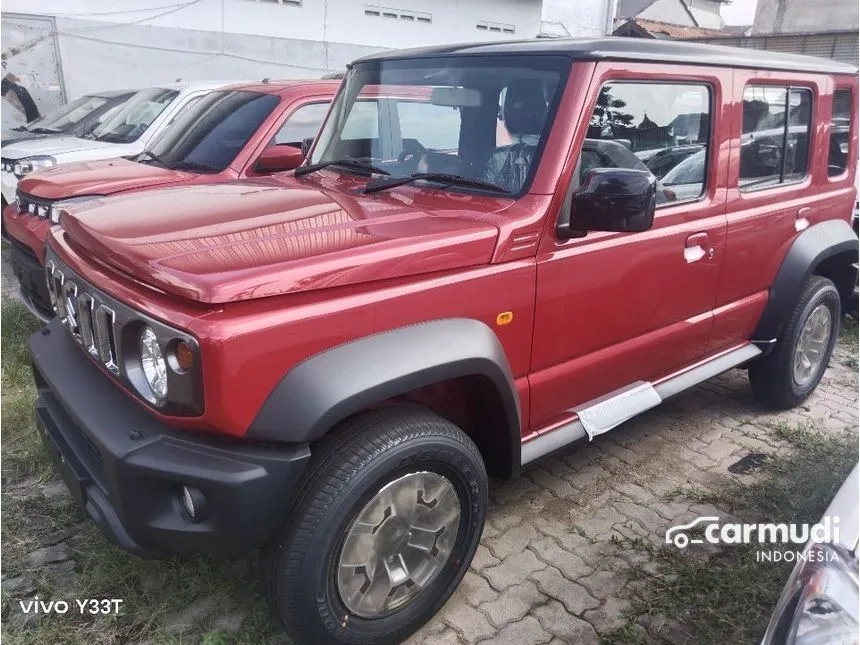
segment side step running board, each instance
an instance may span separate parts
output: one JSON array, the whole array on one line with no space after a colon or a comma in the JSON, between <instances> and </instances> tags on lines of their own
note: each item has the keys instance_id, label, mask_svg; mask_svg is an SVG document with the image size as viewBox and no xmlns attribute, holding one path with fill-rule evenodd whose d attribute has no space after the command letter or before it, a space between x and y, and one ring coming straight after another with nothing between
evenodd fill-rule
<instances>
[{"instance_id":1,"label":"side step running board","mask_svg":"<svg viewBox=\"0 0 860 645\"><path fill-rule=\"evenodd\" d=\"M576 441L586 438L591 439L618 426L622 423L695 385L744 363L761 354L762 350L754 345L750 344L722 354L657 383L639 381L570 410L578 416L575 420L539 436L522 444L520 462L524 465Z\"/></svg>"}]
</instances>

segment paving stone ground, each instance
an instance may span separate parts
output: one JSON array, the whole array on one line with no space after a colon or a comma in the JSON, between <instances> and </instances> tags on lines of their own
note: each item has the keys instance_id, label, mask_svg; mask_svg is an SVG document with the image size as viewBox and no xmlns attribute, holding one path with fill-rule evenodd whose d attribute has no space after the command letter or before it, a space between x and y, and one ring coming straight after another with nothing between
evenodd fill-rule
<instances>
[{"instance_id":1,"label":"paving stone ground","mask_svg":"<svg viewBox=\"0 0 860 645\"><path fill-rule=\"evenodd\" d=\"M750 453L774 453L786 448L772 437L772 423L806 424L827 431L858 427L858 371L846 346L838 346L819 388L801 408L777 414L766 411L753 401L745 372L734 370L702 384L588 444L580 444L528 467L520 478L507 482L492 482L486 526L476 555L460 587L436 617L406 642L410 645L493 643L499 645L562 644L593 645L600 636L618 626L626 606L622 592L629 583L631 565L649 566L641 554L628 552L613 536L641 537L661 543L668 528L704 515L725 515L713 508L666 496L673 490L692 484L707 490L726 476L728 466ZM240 629L244 618L240 610L230 610L229 599L200 598L167 619L166 629L172 635L190 631L206 617L208 629L212 626L211 608L218 606L219 627L229 632ZM29 556L34 566L55 567L59 573L75 576L62 535L52 544L45 544ZM2 582L4 594L24 595L32 590L29 581L20 577L6 577ZM23 482L17 492L48 496L64 494L58 486ZM270 643L289 642L278 635Z\"/></svg>"}]
</instances>

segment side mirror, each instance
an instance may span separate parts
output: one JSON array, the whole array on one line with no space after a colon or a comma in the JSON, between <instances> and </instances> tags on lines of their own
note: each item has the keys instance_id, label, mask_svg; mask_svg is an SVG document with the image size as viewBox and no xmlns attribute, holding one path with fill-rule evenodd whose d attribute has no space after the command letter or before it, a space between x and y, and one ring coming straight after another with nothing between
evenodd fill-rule
<instances>
[{"instance_id":1,"label":"side mirror","mask_svg":"<svg viewBox=\"0 0 860 645\"><path fill-rule=\"evenodd\" d=\"M301 146L301 150L304 158L306 157L312 146L314 141L314 137L307 137L302 140Z\"/></svg>"},{"instance_id":2,"label":"side mirror","mask_svg":"<svg viewBox=\"0 0 860 645\"><path fill-rule=\"evenodd\" d=\"M581 188L573 195L568 222L559 225L558 236L565 238L582 237L589 231L628 232L639 232L647 230L652 226L656 205L657 180L649 171L620 168L598 168L589 171Z\"/></svg>"},{"instance_id":3,"label":"side mirror","mask_svg":"<svg viewBox=\"0 0 860 645\"><path fill-rule=\"evenodd\" d=\"M256 172L276 172L293 170L303 163L304 156L301 150L293 146L285 145L275 145L265 149L258 159L255 165Z\"/></svg>"}]
</instances>

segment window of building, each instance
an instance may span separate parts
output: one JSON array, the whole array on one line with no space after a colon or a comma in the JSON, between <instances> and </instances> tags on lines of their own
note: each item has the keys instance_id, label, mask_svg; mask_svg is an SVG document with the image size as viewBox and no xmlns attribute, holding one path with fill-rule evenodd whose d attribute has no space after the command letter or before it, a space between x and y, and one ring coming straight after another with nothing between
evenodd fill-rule
<instances>
[{"instance_id":1,"label":"window of building","mask_svg":"<svg viewBox=\"0 0 860 645\"><path fill-rule=\"evenodd\" d=\"M833 97L828 163L828 175L832 177L838 176L844 173L848 166L848 156L850 144L852 93L850 89L839 89L834 92Z\"/></svg>"},{"instance_id":2,"label":"window of building","mask_svg":"<svg viewBox=\"0 0 860 645\"><path fill-rule=\"evenodd\" d=\"M410 22L432 23L432 15L424 12L408 11L391 8L372 5L366 5L364 11L365 16L390 19L395 19Z\"/></svg>"},{"instance_id":3,"label":"window of building","mask_svg":"<svg viewBox=\"0 0 860 645\"><path fill-rule=\"evenodd\" d=\"M312 103L300 107L291 114L274 137L274 144L279 145L290 145L296 147L301 147L303 140L307 138L315 137L329 108L329 103Z\"/></svg>"},{"instance_id":4,"label":"window of building","mask_svg":"<svg viewBox=\"0 0 860 645\"><path fill-rule=\"evenodd\" d=\"M768 86L747 86L743 96L743 117L740 147L740 160L739 187L743 191L765 188L781 184L799 181L806 176L808 168L812 95L808 89Z\"/></svg>"},{"instance_id":5,"label":"window of building","mask_svg":"<svg viewBox=\"0 0 860 645\"><path fill-rule=\"evenodd\" d=\"M580 157L580 180L584 180L588 171L594 168L624 168L641 170L655 174L649 167L649 161L658 161L662 179L658 181L657 204L662 205L698 199L704 192L711 129L710 125L711 109L710 90L706 85L628 82L611 82L601 88L592 114L587 136Z\"/></svg>"}]
</instances>

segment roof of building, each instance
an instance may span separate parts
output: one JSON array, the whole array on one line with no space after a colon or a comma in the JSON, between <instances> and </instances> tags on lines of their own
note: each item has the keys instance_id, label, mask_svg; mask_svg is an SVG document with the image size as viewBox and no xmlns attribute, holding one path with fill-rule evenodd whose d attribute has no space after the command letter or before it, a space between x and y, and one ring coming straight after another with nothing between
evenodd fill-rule
<instances>
[{"instance_id":1,"label":"roof of building","mask_svg":"<svg viewBox=\"0 0 860 645\"><path fill-rule=\"evenodd\" d=\"M633 18L624 22L615 29L616 35L629 35L629 31L639 32L642 36L671 39L684 39L714 37L725 35L724 30L690 26L686 26L638 18Z\"/></svg>"},{"instance_id":2,"label":"roof of building","mask_svg":"<svg viewBox=\"0 0 860 645\"><path fill-rule=\"evenodd\" d=\"M624 60L763 69L839 74L857 74L857 67L826 59L767 51L756 51L753 57L748 49L659 39L605 37L592 39L543 39L450 45L381 52L358 59L356 63L455 56L524 55L560 55L576 60Z\"/></svg>"}]
</instances>

